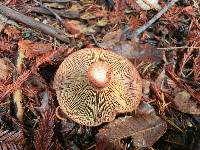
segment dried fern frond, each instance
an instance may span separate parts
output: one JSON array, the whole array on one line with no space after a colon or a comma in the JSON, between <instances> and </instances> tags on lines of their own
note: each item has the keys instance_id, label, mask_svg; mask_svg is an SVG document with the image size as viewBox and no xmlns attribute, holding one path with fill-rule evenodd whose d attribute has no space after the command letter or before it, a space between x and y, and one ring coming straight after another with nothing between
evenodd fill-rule
<instances>
[{"instance_id":1,"label":"dried fern frond","mask_svg":"<svg viewBox=\"0 0 200 150\"><path fill-rule=\"evenodd\" d=\"M4 131L0 131L0 149L3 150L22 150L23 148L24 140L25 142L23 133L20 129L20 131L12 131L6 130Z\"/></svg>"},{"instance_id":2,"label":"dried fern frond","mask_svg":"<svg viewBox=\"0 0 200 150\"><path fill-rule=\"evenodd\" d=\"M54 126L55 120L55 114L53 110L53 112L49 110L44 114L44 118L40 120L39 126L37 130L34 133L34 145L36 150L49 150L51 148L52 144L52 138L54 134L54 133L53 129L55 125Z\"/></svg>"}]
</instances>

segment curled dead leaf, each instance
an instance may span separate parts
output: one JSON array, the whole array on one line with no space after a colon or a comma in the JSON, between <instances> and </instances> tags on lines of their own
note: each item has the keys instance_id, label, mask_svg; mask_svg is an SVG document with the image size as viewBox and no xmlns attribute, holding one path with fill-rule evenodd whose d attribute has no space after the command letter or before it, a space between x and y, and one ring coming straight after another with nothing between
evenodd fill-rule
<instances>
[{"instance_id":1,"label":"curled dead leaf","mask_svg":"<svg viewBox=\"0 0 200 150\"><path fill-rule=\"evenodd\" d=\"M130 59L136 59L138 60L151 62L156 61L158 62L162 60L162 53L161 51L156 49L152 46L148 44L139 44L132 41L122 41L118 43L113 47L113 51L114 51Z\"/></svg>"},{"instance_id":2,"label":"curled dead leaf","mask_svg":"<svg viewBox=\"0 0 200 150\"><path fill-rule=\"evenodd\" d=\"M119 31L115 31L107 33L103 38L101 43L99 43L100 46L105 49L112 49L115 44L120 41L122 33L122 30L117 30Z\"/></svg>"},{"instance_id":3,"label":"curled dead leaf","mask_svg":"<svg viewBox=\"0 0 200 150\"><path fill-rule=\"evenodd\" d=\"M122 32L123 31L119 30L117 31L111 32L105 35L101 43L99 43L100 47L104 48L105 49L110 49L115 52L121 55L130 59L135 59L139 60L152 62L153 61L161 61L162 59L162 51L159 50L148 44L139 44L135 42L131 41L125 41L121 38Z\"/></svg>"},{"instance_id":4,"label":"curled dead leaf","mask_svg":"<svg viewBox=\"0 0 200 150\"><path fill-rule=\"evenodd\" d=\"M97 150L101 149L108 149L113 147L112 145L116 142L123 138L132 137L133 139L133 145L136 147L140 148L145 147L149 147L153 145L165 132L167 128L167 125L165 121L164 121L159 117L155 115L143 115L145 116L139 115L135 115L137 116L129 116L116 119L112 122L107 125L99 131L99 132L96 136L96 140L97 144L96 145Z\"/></svg>"}]
</instances>

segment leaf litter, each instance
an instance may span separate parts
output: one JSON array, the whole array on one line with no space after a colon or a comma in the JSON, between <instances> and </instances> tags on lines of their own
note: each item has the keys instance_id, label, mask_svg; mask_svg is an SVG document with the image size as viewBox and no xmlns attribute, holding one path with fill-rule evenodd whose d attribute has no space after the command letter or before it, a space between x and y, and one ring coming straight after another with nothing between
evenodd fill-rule
<instances>
[{"instance_id":1,"label":"leaf litter","mask_svg":"<svg viewBox=\"0 0 200 150\"><path fill-rule=\"evenodd\" d=\"M147 23L151 19L169 3L163 0L148 0L132 1L128 0L88 1L58 0L54 1L48 0L42 1L40 6L37 0L30 1L20 0L20 2L12 0L0 2L0 62L1 66L0 75L0 98L1 134L0 132L1 149L6 149L10 148L17 149L104 149L137 149L145 147L157 149L199 149L200 141L199 123L200 103L200 45L199 8L198 1L178 1L146 29L139 34L136 41L130 36L139 28ZM55 72L61 62L69 55L75 51L87 47L101 47L115 52L131 60L136 66L143 80L143 95L142 100L145 105L140 106L140 109L133 113L119 114L113 122L102 125L98 127L92 128L81 126L69 120L64 116L58 117L56 111L58 104L56 99L55 92L52 88L52 83ZM25 15L33 18L46 24L45 28L37 23L33 27L30 24L22 23L16 18L5 13L5 8L1 6L5 6L16 10ZM24 112L22 121L16 115L20 108L12 101L19 96L13 95L16 90L21 90L21 96ZM25 57L18 67L16 62L19 56L18 50L22 51ZM47 31L51 28L51 32Z\"/></svg>"}]
</instances>

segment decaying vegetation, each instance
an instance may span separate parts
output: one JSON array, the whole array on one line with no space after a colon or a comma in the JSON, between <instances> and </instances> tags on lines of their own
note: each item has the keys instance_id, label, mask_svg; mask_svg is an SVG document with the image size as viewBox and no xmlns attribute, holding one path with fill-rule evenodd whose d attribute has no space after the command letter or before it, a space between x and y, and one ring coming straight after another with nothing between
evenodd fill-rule
<instances>
[{"instance_id":1,"label":"decaying vegetation","mask_svg":"<svg viewBox=\"0 0 200 150\"><path fill-rule=\"evenodd\" d=\"M157 149L161 150L172 149L200 150L200 136L200 0L194 0L124 0L30 0L1 0L0 5L0 117L0 149L27 149L46 150L53 149L57 150L68 149ZM82 126L68 119L60 110L52 84L55 72L63 60L72 53L81 49L98 47L113 51L131 60L139 72L143 80L143 91L142 102L137 111L132 113L119 114L113 122L94 127Z\"/></svg>"}]
</instances>

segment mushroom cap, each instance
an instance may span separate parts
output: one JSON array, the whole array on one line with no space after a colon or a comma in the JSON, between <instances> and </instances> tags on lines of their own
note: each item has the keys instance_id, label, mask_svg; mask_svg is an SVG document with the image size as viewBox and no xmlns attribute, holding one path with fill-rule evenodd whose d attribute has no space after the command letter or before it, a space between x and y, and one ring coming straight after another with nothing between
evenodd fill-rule
<instances>
[{"instance_id":1,"label":"mushroom cap","mask_svg":"<svg viewBox=\"0 0 200 150\"><path fill-rule=\"evenodd\" d=\"M61 64L58 69L54 78L53 86L56 91L58 102L62 111L70 118L76 122L83 125L90 126L97 126L105 122L109 122L115 119L117 113L131 112L137 108L140 102L142 93L142 82L139 74L136 69L131 62L127 59L117 54L110 51L105 50L98 48L86 48L73 53L66 58ZM108 77L104 81L102 76L99 80L92 75L95 75L103 72L103 76ZM102 71L99 69L94 68L98 68L98 64L104 66L104 64L106 69ZM97 73L90 73L96 71L94 70L100 71ZM93 76L91 80L90 76ZM99 68L104 68L100 66Z\"/></svg>"}]
</instances>

